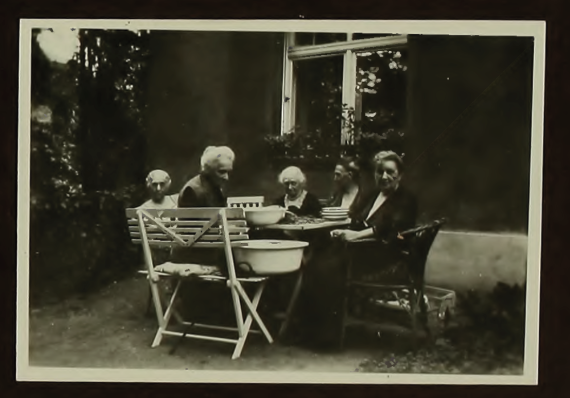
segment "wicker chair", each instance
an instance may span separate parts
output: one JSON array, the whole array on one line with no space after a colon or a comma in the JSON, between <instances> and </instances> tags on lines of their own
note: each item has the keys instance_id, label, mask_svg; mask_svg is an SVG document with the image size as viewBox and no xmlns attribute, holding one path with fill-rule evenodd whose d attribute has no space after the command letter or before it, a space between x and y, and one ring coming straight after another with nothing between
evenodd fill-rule
<instances>
[{"instance_id":1,"label":"wicker chair","mask_svg":"<svg viewBox=\"0 0 570 398\"><path fill-rule=\"evenodd\" d=\"M397 267L403 267L403 277L396 282L392 281L372 280L355 275L354 271L360 264L355 263L355 253L365 250L369 253L376 251L380 254L371 258L379 258L383 243L370 239L347 243L348 262L346 268L346 291L344 297L342 327L340 345L343 349L346 329L350 325L375 326L381 329L385 324L368 319L360 314L348 311L354 304L354 293L356 289L364 292L365 302L379 302L375 298L375 294L381 293L390 295L408 315L414 335L414 342L416 342L419 332L418 323L421 323L425 331L430 335L427 319L428 304L424 298L425 287L424 280L426 261L433 242L445 220L441 219L398 234L398 239L402 242L406 242L405 249L398 249L400 255ZM442 291L436 287L436 291Z\"/></svg>"}]
</instances>

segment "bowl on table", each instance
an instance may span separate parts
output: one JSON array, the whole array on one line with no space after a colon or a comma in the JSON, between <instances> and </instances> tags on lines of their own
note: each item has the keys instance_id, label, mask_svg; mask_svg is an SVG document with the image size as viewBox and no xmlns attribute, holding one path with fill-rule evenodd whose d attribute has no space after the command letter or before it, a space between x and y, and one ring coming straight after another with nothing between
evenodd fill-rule
<instances>
[{"instance_id":1,"label":"bowl on table","mask_svg":"<svg viewBox=\"0 0 570 398\"><path fill-rule=\"evenodd\" d=\"M282 207L278 206L267 206L267 207L245 208L245 217L248 224L252 226L264 226L276 224L284 218L286 214L286 210Z\"/></svg>"},{"instance_id":2,"label":"bowl on table","mask_svg":"<svg viewBox=\"0 0 570 398\"><path fill-rule=\"evenodd\" d=\"M260 275L271 275L288 273L296 271L301 267L304 249L308 246L308 242L283 240L251 240L242 242L241 241L240 245L233 248L233 252L236 266L244 271Z\"/></svg>"}]
</instances>

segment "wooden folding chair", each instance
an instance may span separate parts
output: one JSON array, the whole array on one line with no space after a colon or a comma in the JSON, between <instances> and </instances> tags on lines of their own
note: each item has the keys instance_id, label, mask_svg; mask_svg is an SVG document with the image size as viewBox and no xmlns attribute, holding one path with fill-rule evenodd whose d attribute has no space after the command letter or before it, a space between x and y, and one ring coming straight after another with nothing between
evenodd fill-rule
<instances>
[{"instance_id":1,"label":"wooden folding chair","mask_svg":"<svg viewBox=\"0 0 570 398\"><path fill-rule=\"evenodd\" d=\"M253 196L251 197L231 197L227 199L227 203L230 208L238 207L247 208L258 207L262 207L264 202L264 196Z\"/></svg>"},{"instance_id":2,"label":"wooden folding chair","mask_svg":"<svg viewBox=\"0 0 570 398\"><path fill-rule=\"evenodd\" d=\"M233 258L232 247L238 245L249 238L247 234L248 230L243 208L181 208L164 210L126 209L132 241L143 246L147 276L158 321L158 329L151 347L159 346L164 336L177 336L235 344L232 359L239 358L249 332L261 332L270 344L273 339L257 312L257 308L267 281L267 277L237 277ZM183 272L169 272L166 268L177 270L207 270L211 267L194 264L174 264L170 263L154 266L150 247L171 247L215 248L224 250L227 264L228 277L212 273L194 273L193 276L204 282L212 282L225 283L230 290L236 319L236 327L202 324L184 321L175 308L181 285L189 275ZM183 333L169 329L173 315L183 326L216 330L237 332L237 338L231 339L202 334ZM176 285L165 310L163 308L158 282L165 277L177 277ZM242 283L256 283L257 287L253 299L249 298ZM241 302L247 307L248 315L244 321ZM254 319L260 330L251 330Z\"/></svg>"}]
</instances>

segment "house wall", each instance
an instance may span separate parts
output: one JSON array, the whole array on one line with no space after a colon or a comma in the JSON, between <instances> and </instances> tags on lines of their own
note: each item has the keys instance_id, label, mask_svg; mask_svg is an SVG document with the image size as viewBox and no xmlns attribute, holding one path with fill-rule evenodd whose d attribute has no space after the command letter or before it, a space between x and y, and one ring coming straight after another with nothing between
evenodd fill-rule
<instances>
[{"instance_id":1,"label":"house wall","mask_svg":"<svg viewBox=\"0 0 570 398\"><path fill-rule=\"evenodd\" d=\"M490 288L499 280L514 283L524 280L525 269L530 147L530 108L532 80L532 56L522 58L512 72L492 90L479 107L460 123L442 143L425 152L430 145L477 96L520 55L529 40L461 37L413 37L410 42L409 113L406 184L418 194L424 220L445 215L449 220L448 231L479 231L485 234L467 234L459 232L442 232L436 240L428 261L428 283L457 288ZM163 168L172 175L174 193L199 170L199 157L206 145L229 144L237 154L229 195L262 195L270 197L280 193L276 178L278 171L271 168L263 150L263 134L279 132L280 120L283 35L275 33L163 32L153 38L154 63L151 69L149 124L149 168ZM311 190L322 197L327 196L331 181L330 173L306 170ZM413 163L421 154L423 160Z\"/></svg>"},{"instance_id":2,"label":"house wall","mask_svg":"<svg viewBox=\"0 0 570 398\"><path fill-rule=\"evenodd\" d=\"M465 292L469 290L487 291L493 288L497 282L503 282L511 284L523 284L526 280L527 236L523 234L491 233L441 231L434 242L426 266L426 284L452 289L458 292Z\"/></svg>"},{"instance_id":3,"label":"house wall","mask_svg":"<svg viewBox=\"0 0 570 398\"><path fill-rule=\"evenodd\" d=\"M460 230L526 233L528 228L532 77L532 38L515 38L439 36L413 36L410 41L410 113L406 152L407 184L418 194L421 208L425 218L445 216L449 219L449 229ZM521 56L529 46L531 50ZM488 90L484 97L478 96Z\"/></svg>"}]
</instances>

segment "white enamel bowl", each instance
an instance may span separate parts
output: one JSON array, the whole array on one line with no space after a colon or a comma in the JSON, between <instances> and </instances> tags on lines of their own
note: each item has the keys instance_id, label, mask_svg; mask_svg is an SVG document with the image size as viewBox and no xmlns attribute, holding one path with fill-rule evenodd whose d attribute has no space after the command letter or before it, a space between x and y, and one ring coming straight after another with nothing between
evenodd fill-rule
<instances>
[{"instance_id":1,"label":"white enamel bowl","mask_svg":"<svg viewBox=\"0 0 570 398\"><path fill-rule=\"evenodd\" d=\"M281 240L251 240L243 243L233 248L234 258L236 266L245 271L252 272L259 275L269 275L289 273L296 271L300 268L302 261L304 248L308 246L308 242Z\"/></svg>"},{"instance_id":2,"label":"white enamel bowl","mask_svg":"<svg viewBox=\"0 0 570 398\"><path fill-rule=\"evenodd\" d=\"M286 211L284 208L277 206L267 206L269 207L249 208L245 208L245 217L248 224L254 226L264 226L276 224L284 218Z\"/></svg>"}]
</instances>

